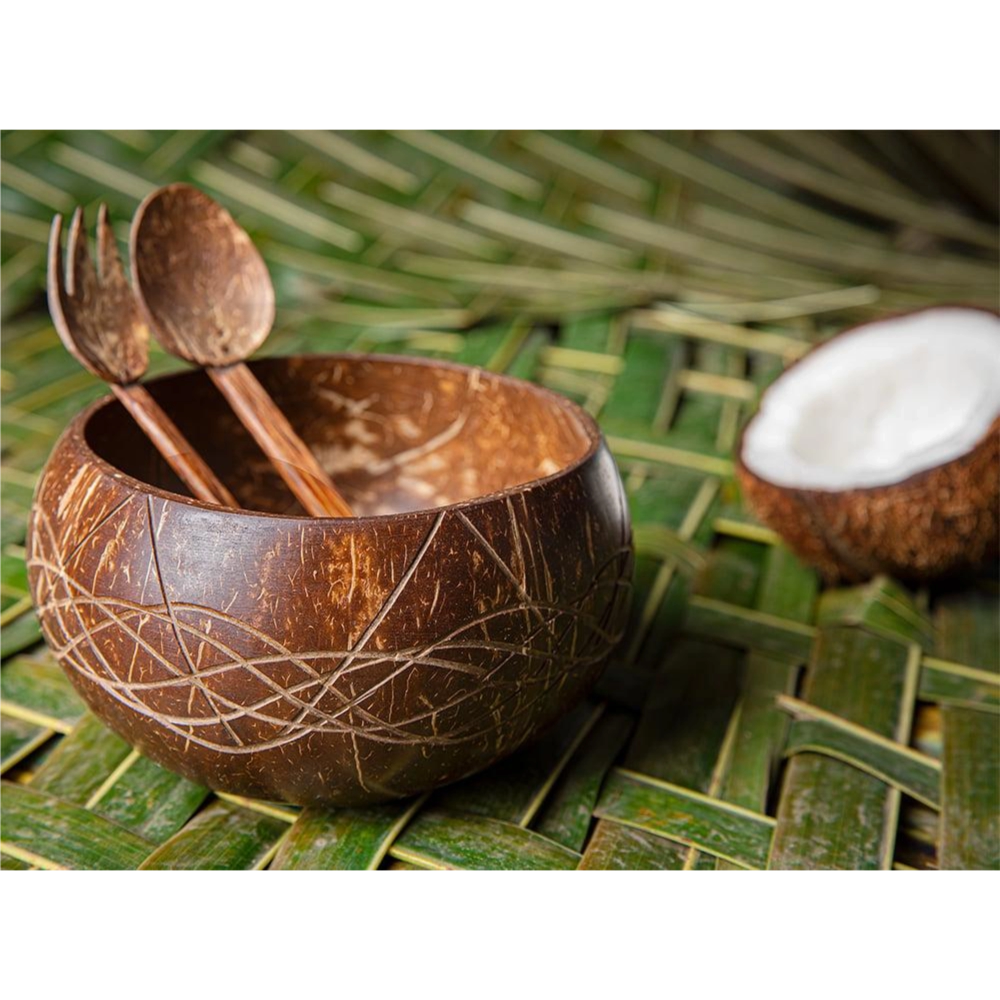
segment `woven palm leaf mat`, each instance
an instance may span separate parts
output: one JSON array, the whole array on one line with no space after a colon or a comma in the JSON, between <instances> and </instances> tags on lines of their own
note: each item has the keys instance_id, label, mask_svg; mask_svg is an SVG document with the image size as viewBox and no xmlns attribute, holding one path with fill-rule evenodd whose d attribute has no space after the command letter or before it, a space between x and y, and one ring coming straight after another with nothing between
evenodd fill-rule
<instances>
[{"instance_id":1,"label":"woven palm leaf mat","mask_svg":"<svg viewBox=\"0 0 1000 1000\"><path fill-rule=\"evenodd\" d=\"M161 133L137 132L17 133L3 135L2 867L24 868L997 868L1000 761L997 587L990 579L946 591L910 591L889 579L830 591L744 511L732 475L732 447L762 388L809 346L855 321L938 301L997 305L997 136L989 133ZM175 180L193 181L229 206L261 247L275 281L280 311L265 352L356 350L439 356L536 380L578 401L600 420L632 501L637 556L636 595L628 635L594 694L537 742L478 776L412 802L325 812L213 794L141 758L86 711L43 644L27 593L23 542L32 488L56 437L72 414L107 390L64 352L43 302L45 249L51 214L107 201L122 241L135 205L152 187ZM178 362L154 352L151 372L171 370Z\"/></svg>"}]
</instances>

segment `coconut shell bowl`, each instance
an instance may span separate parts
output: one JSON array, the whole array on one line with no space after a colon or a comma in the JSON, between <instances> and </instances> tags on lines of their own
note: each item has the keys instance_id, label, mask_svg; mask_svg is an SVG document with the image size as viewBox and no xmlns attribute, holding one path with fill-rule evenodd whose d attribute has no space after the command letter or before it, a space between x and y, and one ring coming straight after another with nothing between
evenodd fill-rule
<instances>
[{"instance_id":1,"label":"coconut shell bowl","mask_svg":"<svg viewBox=\"0 0 1000 1000\"><path fill-rule=\"evenodd\" d=\"M148 389L244 508L224 508L192 499L117 400L107 397L77 416L58 442L39 483L29 532L29 580L45 636L74 685L99 718L154 761L218 791L303 804L357 805L419 793L478 771L524 744L577 701L596 679L625 626L632 564L629 516L617 470L594 422L573 403L528 383L456 365L413 359L332 355L272 359L251 364L254 372L349 501L354 518L307 517L204 373L196 371L147 382Z\"/></svg>"}]
</instances>

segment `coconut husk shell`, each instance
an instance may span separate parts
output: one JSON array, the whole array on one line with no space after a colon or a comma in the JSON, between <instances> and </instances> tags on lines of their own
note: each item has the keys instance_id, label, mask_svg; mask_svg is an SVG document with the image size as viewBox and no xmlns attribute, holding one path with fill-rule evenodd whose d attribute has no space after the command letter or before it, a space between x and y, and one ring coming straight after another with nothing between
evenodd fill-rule
<instances>
[{"instance_id":1,"label":"coconut husk shell","mask_svg":"<svg viewBox=\"0 0 1000 1000\"><path fill-rule=\"evenodd\" d=\"M857 582L883 572L914 583L957 574L996 561L1000 552L1000 416L973 449L951 461L916 474L898 483L868 488L828 491L780 486L758 476L742 463L742 438L735 467L747 503L762 522L780 534L795 553L818 568L827 580Z\"/></svg>"}]
</instances>

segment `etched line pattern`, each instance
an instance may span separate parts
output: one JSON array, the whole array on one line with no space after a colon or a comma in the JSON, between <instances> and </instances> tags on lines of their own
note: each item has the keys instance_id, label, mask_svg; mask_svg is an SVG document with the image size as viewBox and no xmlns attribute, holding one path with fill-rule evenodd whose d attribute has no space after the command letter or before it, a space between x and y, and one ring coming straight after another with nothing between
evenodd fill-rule
<instances>
[{"instance_id":1,"label":"etched line pattern","mask_svg":"<svg viewBox=\"0 0 1000 1000\"><path fill-rule=\"evenodd\" d=\"M186 742L237 756L280 747L320 733L379 743L446 746L497 738L497 721L528 717L552 690L599 663L620 639L625 617L620 612L629 594L630 547L623 545L594 569L592 583L569 604L534 598L528 594L528 561L535 565L536 553L526 556L519 532L515 537L515 567L509 567L463 513L461 523L516 590L516 599L475 616L460 627L415 647L390 650L370 649L372 639L413 578L442 526L446 512L440 512L414 557L361 635L348 649L292 650L259 628L223 611L170 598L159 570L155 535L158 522L150 508L146 517L159 602L146 604L91 591L66 566L84 544L79 540L64 558L53 524L38 507L29 565L39 573L39 615L50 644L62 663L127 708L148 718ZM384 695L398 681L408 685L418 671L447 671L457 679L450 694L390 720ZM534 569L535 584L541 593L551 596L551 577ZM129 504L122 504L101 520L85 541L115 516L126 516ZM487 627L499 625L494 634L518 635L516 643L488 638ZM135 679L135 662L141 656L147 664L145 675ZM130 646L130 654L101 652ZM253 684L238 683L237 673L253 679ZM365 678L361 690L355 691L355 680ZM200 665L206 649L211 662Z\"/></svg>"}]
</instances>

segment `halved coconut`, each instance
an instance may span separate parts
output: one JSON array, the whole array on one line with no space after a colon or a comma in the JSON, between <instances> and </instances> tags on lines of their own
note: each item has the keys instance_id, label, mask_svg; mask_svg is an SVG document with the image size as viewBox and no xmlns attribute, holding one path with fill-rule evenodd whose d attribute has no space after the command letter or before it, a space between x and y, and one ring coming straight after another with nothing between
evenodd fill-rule
<instances>
[{"instance_id":1,"label":"halved coconut","mask_svg":"<svg viewBox=\"0 0 1000 1000\"><path fill-rule=\"evenodd\" d=\"M737 469L745 497L760 520L781 534L799 556L816 565L828 579L862 580L880 572L918 581L980 565L998 556L998 522L1000 518L1000 316L985 310L960 307L936 307L856 326L816 348L778 378L763 395L758 412L746 426L738 448Z\"/></svg>"}]
</instances>

